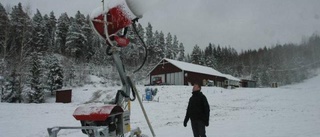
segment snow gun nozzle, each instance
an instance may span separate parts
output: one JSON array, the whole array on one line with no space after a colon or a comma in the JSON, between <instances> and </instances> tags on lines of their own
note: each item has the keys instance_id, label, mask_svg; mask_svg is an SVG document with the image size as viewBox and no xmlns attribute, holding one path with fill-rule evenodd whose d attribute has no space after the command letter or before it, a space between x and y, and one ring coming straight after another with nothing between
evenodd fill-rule
<instances>
[{"instance_id":1,"label":"snow gun nozzle","mask_svg":"<svg viewBox=\"0 0 320 137\"><path fill-rule=\"evenodd\" d=\"M145 7L151 4L144 4L149 2L149 0L111 0L106 3L103 2L103 3L102 7L100 7L94 10L91 15L91 25L93 29L100 36L107 41L108 45L112 45L113 43L114 42L122 47L128 45L129 43L127 39L123 37L125 37L126 30L124 30L122 35L118 35L119 34L119 31L124 29L128 27L139 19L142 18L143 13L148 9ZM119 36L115 38L116 35L117 36L117 35Z\"/></svg>"}]
</instances>

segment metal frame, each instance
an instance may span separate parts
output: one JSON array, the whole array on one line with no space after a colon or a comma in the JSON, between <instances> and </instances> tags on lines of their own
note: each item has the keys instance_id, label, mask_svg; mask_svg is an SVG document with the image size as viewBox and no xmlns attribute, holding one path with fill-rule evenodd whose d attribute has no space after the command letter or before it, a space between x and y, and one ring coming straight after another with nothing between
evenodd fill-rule
<instances>
[{"instance_id":1,"label":"metal frame","mask_svg":"<svg viewBox=\"0 0 320 137\"><path fill-rule=\"evenodd\" d=\"M108 137L108 127L106 126L83 126L81 127L57 127L47 128L48 134L49 132L49 137L56 137L58 136L58 132L63 129L89 129L94 131L94 136L92 137ZM98 133L102 132L105 135L107 136L102 136Z\"/></svg>"}]
</instances>

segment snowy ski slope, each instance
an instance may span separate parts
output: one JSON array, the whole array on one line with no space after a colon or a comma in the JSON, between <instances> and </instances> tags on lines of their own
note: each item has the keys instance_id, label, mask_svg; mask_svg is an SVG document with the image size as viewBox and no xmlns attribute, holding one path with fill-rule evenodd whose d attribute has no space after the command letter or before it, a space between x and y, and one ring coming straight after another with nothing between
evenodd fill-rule
<instances>
[{"instance_id":1,"label":"snowy ski slope","mask_svg":"<svg viewBox=\"0 0 320 137\"><path fill-rule=\"evenodd\" d=\"M225 89L214 87L203 87L203 93L207 96L210 106L210 124L207 128L207 137L215 137L288 137L320 137L320 84L319 86L320 76L317 76L302 83L276 88L251 88ZM18 104L0 103L0 137L48 137L46 128L56 126L80 126L79 122L75 120L72 116L73 111L79 106L88 101L94 102L103 100L106 96L110 99L119 87L106 87L96 84L73 89L72 103L67 104L57 103L53 103L55 99L49 99L48 103L40 104ZM155 131L157 137L193 137L189 121L187 128L182 125L189 97L191 96L191 86L157 86L158 92L156 98L159 98L160 102L143 102ZM139 126L142 130L144 134L151 135L137 101L132 103L131 123L133 128ZM59 133L59 137L86 137L80 130L63 130ZM101 96L95 99L91 99L93 92L99 92ZM140 95L144 93L145 86L137 86L141 92Z\"/></svg>"}]
</instances>

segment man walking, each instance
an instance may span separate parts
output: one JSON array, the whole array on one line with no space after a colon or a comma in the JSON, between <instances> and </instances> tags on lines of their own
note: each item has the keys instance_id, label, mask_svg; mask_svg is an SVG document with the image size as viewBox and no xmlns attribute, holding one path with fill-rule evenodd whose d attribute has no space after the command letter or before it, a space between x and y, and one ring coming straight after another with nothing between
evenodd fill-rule
<instances>
[{"instance_id":1,"label":"man walking","mask_svg":"<svg viewBox=\"0 0 320 137\"><path fill-rule=\"evenodd\" d=\"M184 121L184 125L186 128L188 120L191 119L191 124L194 136L195 137L206 137L206 133L205 128L207 126L209 126L209 122L210 110L209 105L207 99L203 93L201 91L201 85L200 85L196 83L196 84L193 85L193 90L192 94L194 94L190 97L189 101L186 114Z\"/></svg>"}]
</instances>

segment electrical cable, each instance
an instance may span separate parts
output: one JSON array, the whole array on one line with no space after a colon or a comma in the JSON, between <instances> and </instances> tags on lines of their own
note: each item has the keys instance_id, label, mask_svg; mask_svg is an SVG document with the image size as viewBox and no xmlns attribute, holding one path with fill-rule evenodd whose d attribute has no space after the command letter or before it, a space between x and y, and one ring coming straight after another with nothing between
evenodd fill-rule
<instances>
[{"instance_id":1,"label":"electrical cable","mask_svg":"<svg viewBox=\"0 0 320 137\"><path fill-rule=\"evenodd\" d=\"M134 31L137 36L141 42L145 50L145 56L142 64L141 64L139 68L132 72L135 73L141 69L144 65L147 59L148 54L147 47L145 43L141 37L138 33L138 32L136 28L136 24L135 23L137 22L138 18L136 19L134 19L132 24L133 28Z\"/></svg>"}]
</instances>

